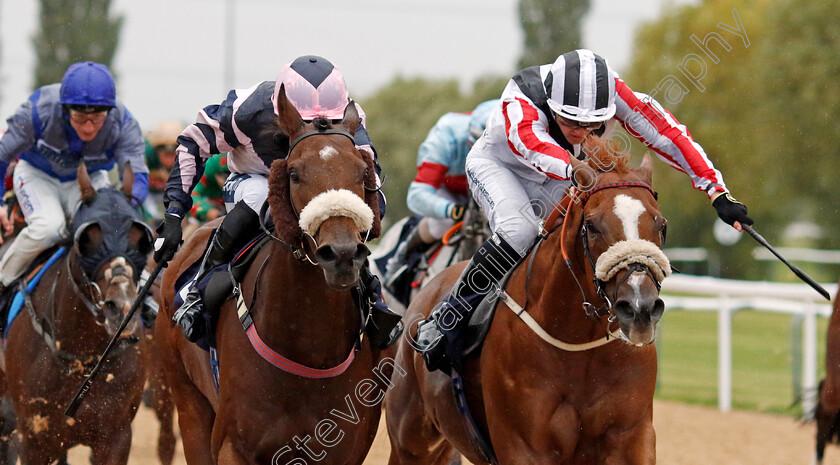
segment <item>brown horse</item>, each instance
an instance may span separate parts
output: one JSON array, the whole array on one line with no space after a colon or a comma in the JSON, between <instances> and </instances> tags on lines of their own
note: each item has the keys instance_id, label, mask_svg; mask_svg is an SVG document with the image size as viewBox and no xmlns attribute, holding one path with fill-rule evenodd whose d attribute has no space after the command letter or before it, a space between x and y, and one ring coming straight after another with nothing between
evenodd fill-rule
<instances>
[{"instance_id":1,"label":"brown horse","mask_svg":"<svg viewBox=\"0 0 840 465\"><path fill-rule=\"evenodd\" d=\"M130 193L133 175L124 175L124 193L109 189L93 190L83 165L78 173L83 203L73 218L74 243L45 272L9 329L3 356L4 393L10 396L14 406L21 443L20 457L23 464L44 464L64 460L68 449L78 444L88 445L92 451L91 459L94 464L127 464L131 440L131 424L139 404L145 377L138 339L139 324L132 324L106 362L101 383L95 385L73 420L64 415L65 408L109 341L136 297L136 279L152 248L152 233L139 219L125 194Z\"/></svg>"},{"instance_id":2,"label":"brown horse","mask_svg":"<svg viewBox=\"0 0 840 465\"><path fill-rule=\"evenodd\" d=\"M652 422L652 404L656 377L655 326L665 308L658 295L660 281L670 272L670 265L660 250L665 224L650 186L652 166L647 154L638 170L628 168L625 160L600 144L589 151L588 190L571 194L547 221L548 235L509 279L479 357L468 357L462 382L477 431L493 445L482 452L464 419L458 415L451 377L438 371L429 373L408 336L400 341L396 358L398 367L407 370L407 376L393 375L394 388L386 395L386 419L392 447L390 465L441 464L447 461L452 446L460 450L472 463L531 464L651 464L655 462L655 437ZM406 319L411 337L416 330L415 324L449 293L465 264L456 265L442 272L411 302ZM568 210L564 218L553 222L560 212Z\"/></svg>"},{"instance_id":3,"label":"brown horse","mask_svg":"<svg viewBox=\"0 0 840 465\"><path fill-rule=\"evenodd\" d=\"M815 418L817 423L816 448L815 463L822 464L826 445L832 442L840 442L840 297L835 296L833 311L829 321L826 339L826 375L820 386L818 404L816 408Z\"/></svg>"},{"instance_id":4,"label":"brown horse","mask_svg":"<svg viewBox=\"0 0 840 465\"><path fill-rule=\"evenodd\" d=\"M161 354L158 353L159 347L154 342L154 320L148 325L144 315L144 329L143 352L147 374L147 384L143 394L143 404L154 411L159 424L159 430L157 446L158 457L162 465L171 465L173 461L177 440L174 429L175 406L171 390L167 384ZM148 291L153 300L159 304L161 300L161 276L159 275ZM154 267L154 260L150 257L147 267L149 273Z\"/></svg>"},{"instance_id":5,"label":"brown horse","mask_svg":"<svg viewBox=\"0 0 840 465\"><path fill-rule=\"evenodd\" d=\"M241 283L240 306L229 300L221 307L216 332L220 384L217 392L209 366L208 353L187 341L172 321L175 281L185 268L200 258L216 220L199 230L182 246L163 276L163 304L156 326L155 341L160 345L167 376L175 398L186 458L189 464L233 463L237 464L302 463L317 459L326 464L361 464L375 436L386 379L377 365L379 356L360 335L364 324L350 291L359 281L359 271L369 253L363 239L378 236L379 218L376 196L369 188L375 186L372 157L355 147L352 135L361 122L353 103L347 106L342 122L333 125L321 118L305 123L286 97L282 86L276 97L280 111L277 127L266 129L292 141L287 159L274 160L270 170L268 199L275 228L271 239L257 254Z\"/></svg>"}]
</instances>

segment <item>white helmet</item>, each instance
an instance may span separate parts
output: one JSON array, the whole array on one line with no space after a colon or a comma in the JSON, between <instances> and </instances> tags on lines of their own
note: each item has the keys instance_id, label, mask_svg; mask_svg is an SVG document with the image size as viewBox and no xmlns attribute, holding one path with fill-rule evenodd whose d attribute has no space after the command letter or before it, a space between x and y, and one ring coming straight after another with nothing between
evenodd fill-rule
<instances>
[{"instance_id":1,"label":"white helmet","mask_svg":"<svg viewBox=\"0 0 840 465\"><path fill-rule=\"evenodd\" d=\"M547 102L553 112L564 118L585 123L606 121L612 118L616 112L615 99L615 75L605 59L586 49L580 49L560 55L551 66L550 74L545 83L549 94Z\"/></svg>"}]
</instances>

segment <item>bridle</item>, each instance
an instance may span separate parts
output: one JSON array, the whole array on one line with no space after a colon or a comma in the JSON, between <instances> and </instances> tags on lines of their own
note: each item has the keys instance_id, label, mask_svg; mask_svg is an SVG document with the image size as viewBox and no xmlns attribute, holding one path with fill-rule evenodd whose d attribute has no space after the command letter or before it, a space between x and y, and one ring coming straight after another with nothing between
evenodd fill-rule
<instances>
[{"instance_id":1,"label":"bridle","mask_svg":"<svg viewBox=\"0 0 840 465\"><path fill-rule=\"evenodd\" d=\"M583 309L589 318L599 319L608 315L611 323L616 317L610 313L615 297L611 300L606 291L606 281L599 278L596 272L596 264L591 252L588 237L588 228L583 217L578 228L583 245L583 251L593 276L593 283L597 294L605 304L596 308L588 299L586 293L573 270L571 260L565 245L565 237L569 215L568 209L561 227L561 252L564 260L581 292L583 299ZM634 181L623 181L600 184L578 195L577 188L571 187L568 195L570 201L568 206L569 210L574 202L580 202L580 208L583 209L588 201L595 193L612 188L642 188L649 192L656 201L658 196L651 186L646 183ZM636 271L644 272L646 276L652 280L659 292L661 288L661 283L654 275L648 266L641 263L634 262L626 265L628 271L616 287L616 291Z\"/></svg>"},{"instance_id":2,"label":"bridle","mask_svg":"<svg viewBox=\"0 0 840 465\"><path fill-rule=\"evenodd\" d=\"M306 241L302 240L299 244L294 245L287 242L273 234L266 226L264 222L269 205L267 200L261 208L259 216L259 224L262 232L285 248L290 251L297 260L302 261L307 261L311 264L317 266L317 262L310 257L306 245ZM290 156L295 147L303 140L309 137L317 135L328 135L332 134L346 136L355 146L355 139L349 132L337 129L318 126L315 130L309 131L299 136L290 143L286 158ZM318 249L318 243L314 236L306 231L303 231L304 236L312 242L314 251ZM288 201L292 202L292 209L296 220L300 220L300 211L293 203L291 197ZM367 242L370 232L368 229L362 242ZM366 186L364 190L369 191Z\"/></svg>"}]
</instances>

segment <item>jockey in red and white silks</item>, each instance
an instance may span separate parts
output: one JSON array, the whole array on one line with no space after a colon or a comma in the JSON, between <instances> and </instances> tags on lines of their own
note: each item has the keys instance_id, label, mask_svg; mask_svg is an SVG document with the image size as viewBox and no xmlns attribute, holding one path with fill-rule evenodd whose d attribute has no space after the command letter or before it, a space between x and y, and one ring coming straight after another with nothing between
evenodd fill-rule
<instances>
[{"instance_id":1,"label":"jockey in red and white silks","mask_svg":"<svg viewBox=\"0 0 840 465\"><path fill-rule=\"evenodd\" d=\"M502 231L512 242L512 246L522 255L531 247L538 233L538 218L545 218L551 211L534 211L531 204L555 205L570 185L570 156L582 158L581 139L569 141L560 130L554 114L585 123L602 121L606 123L605 137L613 137L616 124L620 124L632 135L653 149L661 159L675 168L688 174L695 188L704 191L710 197L727 190L722 175L713 165L700 145L693 140L687 129L648 95L632 91L606 63L589 50L579 50L560 56L555 63L526 69L510 80L502 94L500 103L491 114L485 133L475 144L467 159L468 180L473 194L486 214L493 231ZM547 101L537 102L541 95L534 96L530 90L537 86L543 87L542 96L553 95ZM600 80L601 87L585 88L579 84L587 80L588 75L593 82ZM597 107L598 92L603 90L607 107ZM579 109L578 115L561 113L565 104L570 110ZM595 115L595 111L611 108L612 115ZM567 87L579 88L577 95ZM551 108L552 101L560 111Z\"/></svg>"},{"instance_id":2,"label":"jockey in red and white silks","mask_svg":"<svg viewBox=\"0 0 840 465\"><path fill-rule=\"evenodd\" d=\"M541 222L562 199L571 183L571 157L583 158L581 144L591 132L602 131L608 137L622 137L614 130L617 123L652 149L667 163L689 175L694 186L708 195L721 218L739 230L742 224L752 224L745 206L729 195L720 172L716 170L700 145L693 141L686 128L649 96L633 92L608 65L605 59L588 50L582 49L562 54L554 63L523 69L511 79L502 93L500 102L492 111L484 133L476 142L467 157L466 174L472 194L488 218L493 234L476 252L449 295L418 328L415 348L421 353L429 370L459 371L463 343L460 334L473 310L507 273L514 269L534 243L540 231Z\"/></svg>"}]
</instances>

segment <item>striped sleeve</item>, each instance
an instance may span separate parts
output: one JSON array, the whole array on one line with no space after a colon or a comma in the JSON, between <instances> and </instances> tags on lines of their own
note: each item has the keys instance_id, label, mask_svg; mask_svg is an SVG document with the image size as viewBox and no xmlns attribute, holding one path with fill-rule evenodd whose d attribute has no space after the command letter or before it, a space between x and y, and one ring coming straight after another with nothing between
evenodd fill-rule
<instances>
[{"instance_id":1,"label":"striped sleeve","mask_svg":"<svg viewBox=\"0 0 840 465\"><path fill-rule=\"evenodd\" d=\"M548 121L546 116L529 101L520 97L502 102L502 111L509 147L518 159L550 177L563 180L568 179L568 171L570 160L568 151L561 147L557 143L548 133Z\"/></svg>"},{"instance_id":2,"label":"striped sleeve","mask_svg":"<svg viewBox=\"0 0 840 465\"><path fill-rule=\"evenodd\" d=\"M686 173L691 179L694 187L705 192L710 197L717 192L726 191L722 175L714 166L701 146L694 141L686 127L680 123L653 98L645 94L633 92L621 79L616 78L616 116L626 131L654 150L661 159L673 167Z\"/></svg>"},{"instance_id":3,"label":"striped sleeve","mask_svg":"<svg viewBox=\"0 0 840 465\"><path fill-rule=\"evenodd\" d=\"M251 88L241 99L235 90L230 91L226 100L219 105L209 105L199 112L194 123L188 126L178 138L177 156L165 189L164 202L168 209L170 201L178 201L188 212L193 202L190 194L203 175L205 160L216 153L227 153L245 143L250 143L250 139L235 125L234 116L239 105L255 89Z\"/></svg>"}]
</instances>

